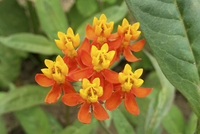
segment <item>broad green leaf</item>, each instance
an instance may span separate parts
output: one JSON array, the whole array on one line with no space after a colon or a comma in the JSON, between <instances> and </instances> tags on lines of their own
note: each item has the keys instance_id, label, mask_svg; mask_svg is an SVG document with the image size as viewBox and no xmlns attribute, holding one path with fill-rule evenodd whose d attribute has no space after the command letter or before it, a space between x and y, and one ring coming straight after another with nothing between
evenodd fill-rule
<instances>
[{"instance_id":1,"label":"broad green leaf","mask_svg":"<svg viewBox=\"0 0 200 134\"><path fill-rule=\"evenodd\" d=\"M25 13L25 10L20 6L19 5L16 0L4 0L0 2L0 35L3 36L8 36L8 35L17 33L22 32L28 32L29 30L29 23L27 17Z\"/></svg>"},{"instance_id":2,"label":"broad green leaf","mask_svg":"<svg viewBox=\"0 0 200 134\"><path fill-rule=\"evenodd\" d=\"M37 0L35 1L37 14L38 15L41 26L44 31L48 37L52 40L57 39L57 32L60 31L66 33L68 27L68 23L66 19L64 11L63 11L59 0Z\"/></svg>"},{"instance_id":3,"label":"broad green leaf","mask_svg":"<svg viewBox=\"0 0 200 134\"><path fill-rule=\"evenodd\" d=\"M71 125L65 128L60 134L69 134L67 133L71 134L69 133L74 134L82 134L80 133L88 134L93 128L97 126L97 121L93 116L90 124L88 124L78 123L78 126L74 125Z\"/></svg>"},{"instance_id":4,"label":"broad green leaf","mask_svg":"<svg viewBox=\"0 0 200 134\"><path fill-rule=\"evenodd\" d=\"M185 129L185 134L191 134L195 133L195 131L197 127L197 123L198 119L196 115L192 112L191 114L188 122Z\"/></svg>"},{"instance_id":5,"label":"broad green leaf","mask_svg":"<svg viewBox=\"0 0 200 134\"><path fill-rule=\"evenodd\" d=\"M91 15L97 11L98 9L98 5L99 5L98 1L94 0L87 0L87 2L82 0L77 0L75 4L76 4L76 6L79 11L83 16L87 17Z\"/></svg>"},{"instance_id":6,"label":"broad green leaf","mask_svg":"<svg viewBox=\"0 0 200 134\"><path fill-rule=\"evenodd\" d=\"M20 111L15 112L14 114L17 118L25 131L28 134L52 134L51 129L49 123L49 122L45 113L40 107L34 107Z\"/></svg>"},{"instance_id":7,"label":"broad green leaf","mask_svg":"<svg viewBox=\"0 0 200 134\"><path fill-rule=\"evenodd\" d=\"M8 93L4 92L0 92L0 99L6 95Z\"/></svg>"},{"instance_id":8,"label":"broad green leaf","mask_svg":"<svg viewBox=\"0 0 200 134\"><path fill-rule=\"evenodd\" d=\"M173 103L174 98L174 94L175 90L174 88L165 77L160 68L157 62L153 56L148 53L149 52L144 51L145 53L149 58L153 65L155 69L161 84L162 88L156 97L152 99L149 105L149 107L148 111L145 125L145 129L147 134L159 134L160 130L160 124L162 120L162 118L166 115L170 108L172 103Z\"/></svg>"},{"instance_id":9,"label":"broad green leaf","mask_svg":"<svg viewBox=\"0 0 200 134\"><path fill-rule=\"evenodd\" d=\"M174 86L186 97L190 104L194 112L200 117L200 90L198 86L199 85L200 59L200 37L199 39L200 31L200 1L196 0L176 0L178 1L170 0L166 1L166 0L159 1L153 0L126 0L128 6L136 21L140 22L140 28L143 34L146 41L149 45L161 69L167 78L171 83Z\"/></svg>"},{"instance_id":10,"label":"broad green leaf","mask_svg":"<svg viewBox=\"0 0 200 134\"><path fill-rule=\"evenodd\" d=\"M24 34L15 34L8 37L0 37L0 43L1 43L6 46L20 50L36 53L48 55L57 54L63 53L59 50L55 43L50 42L47 38L43 37L45 36L31 34L27 33L22 33Z\"/></svg>"},{"instance_id":11,"label":"broad green leaf","mask_svg":"<svg viewBox=\"0 0 200 134\"><path fill-rule=\"evenodd\" d=\"M127 12L127 8L125 2L121 2L123 3L119 6L116 5L105 9L102 11L94 15L93 15L88 19L81 24L77 30L77 34L78 32L82 41L85 37L85 29L88 22L91 26L92 25L94 17L97 17L99 20L99 17L102 15L100 14L105 14L107 18L107 22L112 22L110 21L117 22L123 19L123 18L126 14Z\"/></svg>"},{"instance_id":12,"label":"broad green leaf","mask_svg":"<svg viewBox=\"0 0 200 134\"><path fill-rule=\"evenodd\" d=\"M1 117L0 115L0 134L7 134L7 131L6 130L4 121Z\"/></svg>"},{"instance_id":13,"label":"broad green leaf","mask_svg":"<svg viewBox=\"0 0 200 134\"><path fill-rule=\"evenodd\" d=\"M47 94L50 89L51 88L43 87L42 87L38 85L25 85L27 86L20 87L16 89L11 91L4 96L0 99L0 114L6 113L8 112L17 111L34 106L40 104L45 104L44 100Z\"/></svg>"},{"instance_id":14,"label":"broad green leaf","mask_svg":"<svg viewBox=\"0 0 200 134\"><path fill-rule=\"evenodd\" d=\"M50 125L50 127L52 134L59 134L62 130L63 129L61 125L56 119L56 118L52 116L54 115L50 115L52 114L46 112L46 115Z\"/></svg>"},{"instance_id":15,"label":"broad green leaf","mask_svg":"<svg viewBox=\"0 0 200 134\"><path fill-rule=\"evenodd\" d=\"M178 108L178 107L174 105L173 104L171 108L165 117L163 118L162 123L163 126L166 131L170 134L182 134L184 133L185 125L185 121L183 116L181 112Z\"/></svg>"},{"instance_id":16,"label":"broad green leaf","mask_svg":"<svg viewBox=\"0 0 200 134\"><path fill-rule=\"evenodd\" d=\"M120 110L121 109L116 109L112 111L113 118L113 122L116 129L118 133L119 134L135 134L135 133L132 126L131 125L123 114Z\"/></svg>"},{"instance_id":17,"label":"broad green leaf","mask_svg":"<svg viewBox=\"0 0 200 134\"><path fill-rule=\"evenodd\" d=\"M8 87L8 85L18 77L21 66L21 57L18 55L16 50L9 48L5 46L0 43L0 73L1 74L0 77L0 87L4 88Z\"/></svg>"}]
</instances>

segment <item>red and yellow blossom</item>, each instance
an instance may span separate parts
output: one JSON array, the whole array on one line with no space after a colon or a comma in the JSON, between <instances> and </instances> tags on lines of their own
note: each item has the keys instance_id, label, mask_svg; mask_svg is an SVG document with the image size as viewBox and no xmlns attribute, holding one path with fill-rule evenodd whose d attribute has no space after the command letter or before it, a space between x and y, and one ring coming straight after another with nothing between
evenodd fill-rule
<instances>
[{"instance_id":1,"label":"red and yellow blossom","mask_svg":"<svg viewBox=\"0 0 200 134\"><path fill-rule=\"evenodd\" d=\"M68 81L67 75L68 73L68 67L60 56L61 55L58 55L55 62L52 61L47 59L45 61L45 65L48 67L40 70L44 73L42 74L37 74L35 77L36 82L40 85L46 87L52 86L51 90L50 91L47 95L45 99L45 102L48 103L53 103L57 101L60 96L62 92L62 90L65 94L68 93L74 93L76 92L73 87Z\"/></svg>"},{"instance_id":2,"label":"red and yellow blossom","mask_svg":"<svg viewBox=\"0 0 200 134\"><path fill-rule=\"evenodd\" d=\"M109 45L110 49L115 49L119 47L121 40L120 38L115 39L117 40L112 41L108 41L109 36L110 36L113 29L114 23L115 22L110 22L108 23L106 22L107 20L106 16L103 14L101 15L99 21L95 16L93 22L93 26L92 26L89 24L87 24L85 32L86 33L86 37L94 42L92 42L92 45L95 45L99 50L103 44L107 43Z\"/></svg>"},{"instance_id":3,"label":"red and yellow blossom","mask_svg":"<svg viewBox=\"0 0 200 134\"><path fill-rule=\"evenodd\" d=\"M55 38L55 42L59 49L61 49L65 55L65 57L63 58L67 65L68 65L69 69L69 70L73 70L77 68L77 54L78 56L77 52L74 47L75 47L79 46L80 42L80 39L79 34L74 35L74 33L72 29L72 28L69 27L67 31L67 34L60 32L58 32L58 36L59 40L56 40Z\"/></svg>"},{"instance_id":4,"label":"red and yellow blossom","mask_svg":"<svg viewBox=\"0 0 200 134\"><path fill-rule=\"evenodd\" d=\"M135 97L137 97L141 98L146 96L151 93L152 89L153 88L143 88L139 87L143 84L144 81L139 77L142 75L143 71L143 69L140 69L136 70L133 74L131 66L128 64L126 64L124 69L123 72L119 73L118 78L120 83L115 85L114 87L114 91L115 90L111 96L105 103L105 105L106 109L111 110L109 111L113 110L119 106L123 99L124 99L125 108L126 108L128 112L135 115L139 114L139 109L136 102Z\"/></svg>"},{"instance_id":5,"label":"red and yellow blossom","mask_svg":"<svg viewBox=\"0 0 200 134\"><path fill-rule=\"evenodd\" d=\"M80 104L81 104L81 107L78 113L78 118L80 122L84 123L89 124L91 120L91 113L93 113L94 117L99 120L105 120L109 118L109 116L106 111L101 104L101 101L109 98L112 92L113 88L112 84L109 83L105 84L105 86L104 87L100 86L100 80L99 78L95 78L91 83L88 79L83 79L82 85L82 89L80 89L79 93L75 93L67 94L63 95L62 99L63 103L69 106L74 106Z\"/></svg>"},{"instance_id":6,"label":"red and yellow blossom","mask_svg":"<svg viewBox=\"0 0 200 134\"><path fill-rule=\"evenodd\" d=\"M126 60L130 62L135 62L142 59L137 59L132 53L131 51L138 52L142 49L145 43L145 41L144 39L137 42L131 45L130 46L130 41L135 41L139 36L141 32L142 31L138 31L140 24L139 22L135 23L132 25L130 25L128 21L124 18L121 27L119 24L117 33L116 33L112 35L113 37L116 36L118 38L122 38L121 45L120 43L119 49L118 47L116 51L117 53L117 60L118 60L121 53L125 56Z\"/></svg>"},{"instance_id":7,"label":"red and yellow blossom","mask_svg":"<svg viewBox=\"0 0 200 134\"><path fill-rule=\"evenodd\" d=\"M83 50L82 53L81 59L83 64L88 67L83 68L82 70L76 71L70 75L71 78L77 81L79 81L83 79L84 78L89 78L93 79L97 77L99 77L101 81L101 86L103 83L104 79L112 83L118 83L118 80L116 76L118 76L118 73L115 72L108 69L113 63L114 62L113 58L114 60L115 51L109 51L108 45L106 42L101 48L99 51L96 46L92 46L90 55L88 52L87 52Z\"/></svg>"}]
</instances>

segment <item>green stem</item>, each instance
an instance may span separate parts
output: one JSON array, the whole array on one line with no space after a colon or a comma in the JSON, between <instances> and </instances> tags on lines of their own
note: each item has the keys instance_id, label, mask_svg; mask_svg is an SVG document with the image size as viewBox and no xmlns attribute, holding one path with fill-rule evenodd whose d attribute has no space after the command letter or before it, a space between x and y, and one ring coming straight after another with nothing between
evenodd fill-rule
<instances>
[{"instance_id":1,"label":"green stem","mask_svg":"<svg viewBox=\"0 0 200 134\"><path fill-rule=\"evenodd\" d=\"M98 122L100 126L104 131L106 134L112 134L112 133L103 123L103 121L99 121L98 119Z\"/></svg>"}]
</instances>

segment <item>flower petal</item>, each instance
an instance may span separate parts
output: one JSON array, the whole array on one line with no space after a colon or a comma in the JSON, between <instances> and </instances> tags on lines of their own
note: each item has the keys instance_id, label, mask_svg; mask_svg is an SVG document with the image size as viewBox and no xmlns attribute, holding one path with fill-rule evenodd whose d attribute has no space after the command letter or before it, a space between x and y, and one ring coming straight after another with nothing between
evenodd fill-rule
<instances>
[{"instance_id":1,"label":"flower petal","mask_svg":"<svg viewBox=\"0 0 200 134\"><path fill-rule=\"evenodd\" d=\"M74 72L69 74L69 77L74 80L76 81L80 81L84 78L88 78L92 75L94 71L93 68L89 67L76 71L74 71Z\"/></svg>"},{"instance_id":2,"label":"flower petal","mask_svg":"<svg viewBox=\"0 0 200 134\"><path fill-rule=\"evenodd\" d=\"M140 88L132 88L132 93L137 97L142 98L150 94L153 89L151 88L142 88L138 87Z\"/></svg>"},{"instance_id":3,"label":"flower petal","mask_svg":"<svg viewBox=\"0 0 200 134\"><path fill-rule=\"evenodd\" d=\"M90 53L91 47L90 43L88 39L89 38L85 38L81 45L78 47L77 52L77 53L81 53L82 50L84 50L89 53Z\"/></svg>"},{"instance_id":4,"label":"flower petal","mask_svg":"<svg viewBox=\"0 0 200 134\"><path fill-rule=\"evenodd\" d=\"M130 46L130 49L135 52L137 52L141 51L145 43L145 40L143 39L141 40L140 40Z\"/></svg>"},{"instance_id":5,"label":"flower petal","mask_svg":"<svg viewBox=\"0 0 200 134\"><path fill-rule=\"evenodd\" d=\"M90 81L92 81L96 78L99 78L100 80L100 86L102 86L103 88L104 83L104 79L101 73L102 72L97 72L95 71L90 79Z\"/></svg>"},{"instance_id":6,"label":"flower petal","mask_svg":"<svg viewBox=\"0 0 200 134\"><path fill-rule=\"evenodd\" d=\"M46 97L45 100L46 103L54 103L58 100L60 96L62 91L60 85L56 83L54 83L54 84L49 92Z\"/></svg>"},{"instance_id":7,"label":"flower petal","mask_svg":"<svg viewBox=\"0 0 200 134\"><path fill-rule=\"evenodd\" d=\"M119 74L113 71L108 69L104 69L102 72L103 75L105 79L111 83L119 83L118 76Z\"/></svg>"},{"instance_id":8,"label":"flower petal","mask_svg":"<svg viewBox=\"0 0 200 134\"><path fill-rule=\"evenodd\" d=\"M129 48L127 48L129 47L125 48L123 54L124 52L125 59L130 62L135 62L140 60L142 59L137 59L131 52Z\"/></svg>"},{"instance_id":9,"label":"flower petal","mask_svg":"<svg viewBox=\"0 0 200 134\"><path fill-rule=\"evenodd\" d=\"M93 30L92 26L89 24L88 23L85 30L86 36L87 38L91 40L96 40L97 38L97 36L96 36L94 31Z\"/></svg>"},{"instance_id":10,"label":"flower petal","mask_svg":"<svg viewBox=\"0 0 200 134\"><path fill-rule=\"evenodd\" d=\"M123 99L122 95L123 96L121 89L119 90L118 90L112 93L111 97L105 102L105 103L106 110L107 108L110 112L111 111L118 107L121 103Z\"/></svg>"},{"instance_id":11,"label":"flower petal","mask_svg":"<svg viewBox=\"0 0 200 134\"><path fill-rule=\"evenodd\" d=\"M81 53L81 59L83 64L87 66L92 66L93 64L92 63L92 59L89 53L83 50Z\"/></svg>"},{"instance_id":12,"label":"flower petal","mask_svg":"<svg viewBox=\"0 0 200 134\"><path fill-rule=\"evenodd\" d=\"M128 92L125 93L125 97L124 101L125 107L129 113L130 112L131 114L138 115L139 113L139 109L134 96L131 92L126 93Z\"/></svg>"},{"instance_id":13,"label":"flower petal","mask_svg":"<svg viewBox=\"0 0 200 134\"><path fill-rule=\"evenodd\" d=\"M41 86L46 87L48 87L54 84L55 82L55 80L53 79L51 79L47 77L43 74L36 74L35 79L37 83Z\"/></svg>"},{"instance_id":14,"label":"flower petal","mask_svg":"<svg viewBox=\"0 0 200 134\"><path fill-rule=\"evenodd\" d=\"M78 113L78 120L83 123L88 124L91 122L91 116L90 107L90 103L84 102L80 109Z\"/></svg>"},{"instance_id":15,"label":"flower petal","mask_svg":"<svg viewBox=\"0 0 200 134\"><path fill-rule=\"evenodd\" d=\"M113 84L110 83L106 81L104 81L103 95L97 99L100 100L106 100L112 95L113 89Z\"/></svg>"},{"instance_id":16,"label":"flower petal","mask_svg":"<svg viewBox=\"0 0 200 134\"><path fill-rule=\"evenodd\" d=\"M99 102L95 102L97 103L92 103L93 109L93 114L96 119L101 120L105 120L109 118L109 116L105 109L103 107Z\"/></svg>"},{"instance_id":17,"label":"flower petal","mask_svg":"<svg viewBox=\"0 0 200 134\"><path fill-rule=\"evenodd\" d=\"M120 47L121 41L122 41L122 37L121 36L117 38L116 39L116 40L108 42L109 48L109 50L114 50Z\"/></svg>"},{"instance_id":18,"label":"flower petal","mask_svg":"<svg viewBox=\"0 0 200 134\"><path fill-rule=\"evenodd\" d=\"M65 105L70 106L75 106L75 105L83 103L85 100L81 97L79 93L69 93L71 94L66 94L62 96L62 100Z\"/></svg>"},{"instance_id":19,"label":"flower petal","mask_svg":"<svg viewBox=\"0 0 200 134\"><path fill-rule=\"evenodd\" d=\"M75 89L74 88L67 80L66 78L65 81L63 84L61 84L62 89L64 93L64 94L75 93L76 93Z\"/></svg>"}]
</instances>

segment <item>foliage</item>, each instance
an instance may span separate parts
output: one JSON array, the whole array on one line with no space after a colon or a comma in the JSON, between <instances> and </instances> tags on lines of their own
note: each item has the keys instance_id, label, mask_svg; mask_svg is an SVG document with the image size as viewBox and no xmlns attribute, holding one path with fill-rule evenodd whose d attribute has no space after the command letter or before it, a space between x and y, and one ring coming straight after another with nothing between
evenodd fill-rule
<instances>
[{"instance_id":1,"label":"foliage","mask_svg":"<svg viewBox=\"0 0 200 134\"><path fill-rule=\"evenodd\" d=\"M74 2L67 12L63 12L62 3L58 0L37 0L33 1L25 0L23 5L16 0L2 0L0 3L0 63L0 116L0 134L7 134L4 119L4 114L12 112L26 133L51 133L49 134L79 133L84 132L89 134L96 133L100 126L105 129L113 127L118 134L124 133L147 134L161 134L165 130L168 134L178 133L185 134L196 133L200 133L200 127L198 123L200 116L200 79L200 37L200 2L197 0L163 0L159 1L153 0L125 0L125 2L118 0L101 0L103 1L92 0L87 4L81 0L74 1ZM16 82L20 77L24 61L30 60L37 68L42 68L44 58L55 58L55 55L63 55L53 40L58 38L57 33L59 31L66 33L69 26L73 27L75 33L79 33L81 42L85 39L85 28L88 22L91 26L94 17L99 18L101 14L105 14L107 18L107 22L113 21L115 24L113 31L117 31L117 24L121 25L123 17L128 19L131 25L134 22L140 22L140 31L143 33L140 39L144 38L146 42L142 52L136 53L136 57L141 57L142 61L135 62L130 64L133 70L140 68L144 68L145 76L143 76L145 81L143 87L149 87L153 88L152 94L145 98L136 98L140 111L140 115L133 115L126 111L124 106L120 105L117 109L108 113L110 118L100 124L93 117L89 126L76 121L64 127L53 115L38 106L45 105L49 105L44 102L45 97L50 88L45 88L32 83L26 83L22 86L17 85ZM181 108L173 103L178 91L186 98L192 110L189 120L186 119ZM122 58L111 67L117 70L122 71L124 59ZM74 83L77 92L80 88L80 82ZM70 118L69 112L65 114ZM126 12L128 8L131 12ZM11 86L16 84L16 87Z\"/></svg>"}]
</instances>

